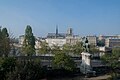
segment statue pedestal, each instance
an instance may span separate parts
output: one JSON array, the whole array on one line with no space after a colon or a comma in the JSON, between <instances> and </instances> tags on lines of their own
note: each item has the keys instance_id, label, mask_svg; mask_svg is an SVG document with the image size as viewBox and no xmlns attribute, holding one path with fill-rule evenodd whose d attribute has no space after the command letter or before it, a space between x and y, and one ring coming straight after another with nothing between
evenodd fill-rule
<instances>
[{"instance_id":1,"label":"statue pedestal","mask_svg":"<svg viewBox=\"0 0 120 80\"><path fill-rule=\"evenodd\" d=\"M87 52L83 52L81 53L82 57L82 62L80 67L80 71L84 74L88 73L88 72L92 71L91 64L91 56L93 56L89 53Z\"/></svg>"}]
</instances>

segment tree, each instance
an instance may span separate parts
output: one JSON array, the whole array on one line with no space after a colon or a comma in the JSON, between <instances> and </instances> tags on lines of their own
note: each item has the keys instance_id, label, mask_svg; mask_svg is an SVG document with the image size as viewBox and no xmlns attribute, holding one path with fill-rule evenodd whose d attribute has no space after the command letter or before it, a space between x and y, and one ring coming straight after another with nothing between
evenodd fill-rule
<instances>
[{"instance_id":1,"label":"tree","mask_svg":"<svg viewBox=\"0 0 120 80\"><path fill-rule=\"evenodd\" d=\"M13 74L17 76L13 78L16 78L13 80L38 80L42 78L43 76L44 74L45 76L44 71L42 68L40 62L41 64L40 59L31 59L33 60L29 61L22 62L18 60L17 63L16 68L16 72L17 73Z\"/></svg>"},{"instance_id":2,"label":"tree","mask_svg":"<svg viewBox=\"0 0 120 80\"><path fill-rule=\"evenodd\" d=\"M39 58L35 58L30 61L24 61L22 58L21 60L13 57L7 57L3 58L0 58L0 80L39 80L45 76L46 76L46 70L48 69L41 67L41 63Z\"/></svg>"},{"instance_id":3,"label":"tree","mask_svg":"<svg viewBox=\"0 0 120 80\"><path fill-rule=\"evenodd\" d=\"M73 46L73 53L75 54L79 54L83 52L83 46L82 48L83 43L82 42L78 42L74 45Z\"/></svg>"},{"instance_id":4,"label":"tree","mask_svg":"<svg viewBox=\"0 0 120 80\"><path fill-rule=\"evenodd\" d=\"M12 57L7 57L3 58L0 58L0 79L3 80L7 80L8 76L11 75L12 72L14 72L16 64L16 59Z\"/></svg>"},{"instance_id":5,"label":"tree","mask_svg":"<svg viewBox=\"0 0 120 80\"><path fill-rule=\"evenodd\" d=\"M1 26L0 29L0 56L2 56L2 37Z\"/></svg>"},{"instance_id":6,"label":"tree","mask_svg":"<svg viewBox=\"0 0 120 80\"><path fill-rule=\"evenodd\" d=\"M0 28L0 45L1 51L0 49L1 56L9 57L8 56L8 55L10 51L10 40L9 35L7 29L8 28L4 28L1 30Z\"/></svg>"},{"instance_id":7,"label":"tree","mask_svg":"<svg viewBox=\"0 0 120 80\"><path fill-rule=\"evenodd\" d=\"M113 48L112 51L113 55L117 57L115 58L119 58L120 56L120 48Z\"/></svg>"},{"instance_id":8,"label":"tree","mask_svg":"<svg viewBox=\"0 0 120 80\"><path fill-rule=\"evenodd\" d=\"M73 53L73 46L69 44L64 44L62 49L66 54Z\"/></svg>"},{"instance_id":9,"label":"tree","mask_svg":"<svg viewBox=\"0 0 120 80\"><path fill-rule=\"evenodd\" d=\"M52 53L56 56L52 57L54 58L52 62L53 63L52 67L53 65L54 69L64 69L69 71L73 71L73 70L75 67L75 62L70 58L72 57L67 54L71 51L71 45L67 44L66 43L63 47L63 48L58 47L60 46L54 45L52 47L52 51L51 49Z\"/></svg>"},{"instance_id":10,"label":"tree","mask_svg":"<svg viewBox=\"0 0 120 80\"><path fill-rule=\"evenodd\" d=\"M105 41L103 40L98 40L97 45L98 46L105 46Z\"/></svg>"},{"instance_id":11,"label":"tree","mask_svg":"<svg viewBox=\"0 0 120 80\"><path fill-rule=\"evenodd\" d=\"M31 55L35 54L35 46L34 48L35 44L35 38L32 32L32 29L30 25L27 25L27 26L25 30L25 34L24 38L26 38L24 40L22 49L23 53L27 54L27 56L33 56Z\"/></svg>"},{"instance_id":12,"label":"tree","mask_svg":"<svg viewBox=\"0 0 120 80\"><path fill-rule=\"evenodd\" d=\"M119 72L120 74L120 60L119 62L120 58L120 48L113 48L112 51L111 55L107 55L107 54L103 56L102 56L101 60L102 58L103 62L107 64L107 67L108 65L111 69L111 72L117 75ZM115 77L117 77L116 75Z\"/></svg>"},{"instance_id":13,"label":"tree","mask_svg":"<svg viewBox=\"0 0 120 80\"><path fill-rule=\"evenodd\" d=\"M49 48L48 43L44 42L41 43L41 48L39 49L39 53L42 54L46 54L50 52L50 46Z\"/></svg>"},{"instance_id":14,"label":"tree","mask_svg":"<svg viewBox=\"0 0 120 80\"><path fill-rule=\"evenodd\" d=\"M61 50L59 46L57 45L53 45L51 49L51 53L53 54L57 54L61 52Z\"/></svg>"},{"instance_id":15,"label":"tree","mask_svg":"<svg viewBox=\"0 0 120 80\"><path fill-rule=\"evenodd\" d=\"M90 53L98 53L99 51L100 50L95 47L97 46L91 45L90 45Z\"/></svg>"},{"instance_id":16,"label":"tree","mask_svg":"<svg viewBox=\"0 0 120 80\"><path fill-rule=\"evenodd\" d=\"M71 59L69 55L67 55L62 51L60 52L57 54L56 53L54 57L53 64L54 68L59 69L63 69L71 71L73 71L75 67L75 62Z\"/></svg>"}]
</instances>

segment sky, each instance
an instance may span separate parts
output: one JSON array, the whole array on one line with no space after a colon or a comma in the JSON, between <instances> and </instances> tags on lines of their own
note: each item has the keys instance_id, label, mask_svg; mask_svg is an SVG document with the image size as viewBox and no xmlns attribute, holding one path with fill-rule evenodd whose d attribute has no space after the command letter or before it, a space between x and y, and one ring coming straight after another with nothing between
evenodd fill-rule
<instances>
[{"instance_id":1,"label":"sky","mask_svg":"<svg viewBox=\"0 0 120 80\"><path fill-rule=\"evenodd\" d=\"M56 25L58 25L59 31L60 33L64 33L66 32L68 28L73 28L73 32L74 34L83 36L84 35L101 35L99 34L106 35L111 35L120 34L120 0L0 0L0 26L5 27L10 31L8 32L16 37L17 37L24 34L26 26L29 25L32 27L34 35L39 37L41 36L45 37L47 34L48 33L55 32Z\"/></svg>"}]
</instances>

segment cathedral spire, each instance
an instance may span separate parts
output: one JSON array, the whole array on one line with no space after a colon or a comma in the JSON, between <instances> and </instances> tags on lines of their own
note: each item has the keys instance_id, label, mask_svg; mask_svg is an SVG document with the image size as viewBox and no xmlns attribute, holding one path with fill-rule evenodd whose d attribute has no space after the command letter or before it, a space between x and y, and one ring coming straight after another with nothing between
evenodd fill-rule
<instances>
[{"instance_id":1,"label":"cathedral spire","mask_svg":"<svg viewBox=\"0 0 120 80\"><path fill-rule=\"evenodd\" d=\"M56 25L56 34L58 34L58 25Z\"/></svg>"},{"instance_id":2,"label":"cathedral spire","mask_svg":"<svg viewBox=\"0 0 120 80\"><path fill-rule=\"evenodd\" d=\"M56 25L56 38L58 35L58 25Z\"/></svg>"}]
</instances>

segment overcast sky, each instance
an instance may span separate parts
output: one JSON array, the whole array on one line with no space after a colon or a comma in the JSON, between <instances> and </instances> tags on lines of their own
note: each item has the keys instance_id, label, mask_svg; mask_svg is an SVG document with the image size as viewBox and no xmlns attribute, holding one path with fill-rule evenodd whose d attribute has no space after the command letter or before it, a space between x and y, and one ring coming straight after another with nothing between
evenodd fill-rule
<instances>
[{"instance_id":1,"label":"overcast sky","mask_svg":"<svg viewBox=\"0 0 120 80\"><path fill-rule=\"evenodd\" d=\"M101 34L105 35L120 34L120 0L0 0L0 24L3 28L4 27L8 28L9 32L15 34L13 35L17 37L20 35L24 34L24 31L27 25L31 25L32 26L34 35L39 36L46 36L48 32L55 32L56 25L58 25L59 29L59 32L63 33L66 32L67 28L71 27L73 30L74 34L85 35L97 35Z\"/></svg>"}]
</instances>

